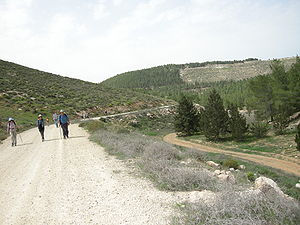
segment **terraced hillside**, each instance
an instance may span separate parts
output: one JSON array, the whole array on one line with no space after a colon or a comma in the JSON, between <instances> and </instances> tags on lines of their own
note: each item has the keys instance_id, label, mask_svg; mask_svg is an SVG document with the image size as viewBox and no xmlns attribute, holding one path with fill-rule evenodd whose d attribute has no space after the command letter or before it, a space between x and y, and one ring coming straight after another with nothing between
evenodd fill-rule
<instances>
[{"instance_id":1,"label":"terraced hillside","mask_svg":"<svg viewBox=\"0 0 300 225\"><path fill-rule=\"evenodd\" d=\"M189 83L193 83L197 82L202 83L206 83L220 81L228 81L232 80L234 81L241 80L253 77L260 75L264 75L271 72L270 67L272 60L250 60L252 61L247 61L230 64L209 64L203 67L199 67L191 68L187 67L180 70L180 76L184 82ZM287 70L291 65L293 63L295 63L295 58L293 57L291 58L287 58L279 59L283 62Z\"/></svg>"}]
</instances>

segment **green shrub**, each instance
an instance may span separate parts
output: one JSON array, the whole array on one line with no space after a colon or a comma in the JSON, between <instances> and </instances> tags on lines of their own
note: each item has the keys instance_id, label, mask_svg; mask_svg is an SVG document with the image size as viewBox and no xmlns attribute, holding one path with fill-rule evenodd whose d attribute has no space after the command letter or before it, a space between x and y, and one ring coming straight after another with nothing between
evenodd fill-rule
<instances>
[{"instance_id":1,"label":"green shrub","mask_svg":"<svg viewBox=\"0 0 300 225\"><path fill-rule=\"evenodd\" d=\"M78 126L86 128L88 131L93 132L100 129L104 129L106 128L106 124L100 121L86 121L88 122L83 122Z\"/></svg>"},{"instance_id":2,"label":"green shrub","mask_svg":"<svg viewBox=\"0 0 300 225\"><path fill-rule=\"evenodd\" d=\"M255 174L252 172L248 172L247 175L247 179L252 182L256 181L255 180Z\"/></svg>"},{"instance_id":3,"label":"green shrub","mask_svg":"<svg viewBox=\"0 0 300 225\"><path fill-rule=\"evenodd\" d=\"M239 167L239 165L237 161L232 159L229 159L223 162L223 166L230 168L238 169Z\"/></svg>"},{"instance_id":4,"label":"green shrub","mask_svg":"<svg viewBox=\"0 0 300 225\"><path fill-rule=\"evenodd\" d=\"M269 131L269 128L267 123L260 122L256 122L252 124L250 128L250 131L255 137L260 138L264 137L266 136L268 131Z\"/></svg>"}]
</instances>

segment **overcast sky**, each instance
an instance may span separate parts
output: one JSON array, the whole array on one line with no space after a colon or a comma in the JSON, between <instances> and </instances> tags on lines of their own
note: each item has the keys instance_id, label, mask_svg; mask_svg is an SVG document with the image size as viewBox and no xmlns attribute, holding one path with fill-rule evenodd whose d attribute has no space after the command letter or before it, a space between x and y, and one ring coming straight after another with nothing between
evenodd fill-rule
<instances>
[{"instance_id":1,"label":"overcast sky","mask_svg":"<svg viewBox=\"0 0 300 225\"><path fill-rule=\"evenodd\" d=\"M175 63L202 62L212 60L225 60L242 59L252 57L267 59L295 56L300 53L300 0L0 0L0 59L6 60L49 72L95 82L99 82L107 78L123 72L165 64Z\"/></svg>"}]
</instances>

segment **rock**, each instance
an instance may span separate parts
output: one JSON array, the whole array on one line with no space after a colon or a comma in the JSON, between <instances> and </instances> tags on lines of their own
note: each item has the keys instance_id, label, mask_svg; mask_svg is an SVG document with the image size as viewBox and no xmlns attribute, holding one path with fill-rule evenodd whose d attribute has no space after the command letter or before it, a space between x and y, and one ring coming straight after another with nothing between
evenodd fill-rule
<instances>
[{"instance_id":1,"label":"rock","mask_svg":"<svg viewBox=\"0 0 300 225\"><path fill-rule=\"evenodd\" d=\"M233 168L229 168L229 170L233 172L234 171L236 170Z\"/></svg>"},{"instance_id":2,"label":"rock","mask_svg":"<svg viewBox=\"0 0 300 225\"><path fill-rule=\"evenodd\" d=\"M298 183L294 186L297 188L300 188L300 183Z\"/></svg>"},{"instance_id":3,"label":"rock","mask_svg":"<svg viewBox=\"0 0 300 225\"><path fill-rule=\"evenodd\" d=\"M214 167L219 167L220 165L212 161L208 161L206 162L209 166Z\"/></svg>"},{"instance_id":4,"label":"rock","mask_svg":"<svg viewBox=\"0 0 300 225\"><path fill-rule=\"evenodd\" d=\"M180 164L186 165L192 163L192 161L189 157L186 161L181 161Z\"/></svg>"},{"instance_id":5,"label":"rock","mask_svg":"<svg viewBox=\"0 0 300 225\"><path fill-rule=\"evenodd\" d=\"M214 201L216 197L216 194L214 192L206 190L202 191L194 191L190 192L188 197L190 202L193 203L194 203L201 201L205 201L203 202L208 203Z\"/></svg>"},{"instance_id":6,"label":"rock","mask_svg":"<svg viewBox=\"0 0 300 225\"><path fill-rule=\"evenodd\" d=\"M261 176L255 180L255 189L257 189L264 193L275 192L278 194L283 195L285 195L284 194L278 186L276 182L275 182L271 179Z\"/></svg>"},{"instance_id":7,"label":"rock","mask_svg":"<svg viewBox=\"0 0 300 225\"><path fill-rule=\"evenodd\" d=\"M239 169L244 170L245 170L245 166L244 165L240 165L239 168Z\"/></svg>"},{"instance_id":8,"label":"rock","mask_svg":"<svg viewBox=\"0 0 300 225\"><path fill-rule=\"evenodd\" d=\"M215 176L219 175L220 173L221 175L221 171L219 170L215 170L214 173Z\"/></svg>"},{"instance_id":9,"label":"rock","mask_svg":"<svg viewBox=\"0 0 300 225\"><path fill-rule=\"evenodd\" d=\"M234 175L230 172L232 171L226 171L225 174L231 176L232 176Z\"/></svg>"},{"instance_id":10,"label":"rock","mask_svg":"<svg viewBox=\"0 0 300 225\"><path fill-rule=\"evenodd\" d=\"M218 177L220 180L227 181L229 180L229 175L225 174L219 174Z\"/></svg>"},{"instance_id":11,"label":"rock","mask_svg":"<svg viewBox=\"0 0 300 225\"><path fill-rule=\"evenodd\" d=\"M229 171L222 170L219 174L216 174L220 171L218 170L217 169L214 173L220 180L232 183L235 183L235 178L233 174Z\"/></svg>"}]
</instances>

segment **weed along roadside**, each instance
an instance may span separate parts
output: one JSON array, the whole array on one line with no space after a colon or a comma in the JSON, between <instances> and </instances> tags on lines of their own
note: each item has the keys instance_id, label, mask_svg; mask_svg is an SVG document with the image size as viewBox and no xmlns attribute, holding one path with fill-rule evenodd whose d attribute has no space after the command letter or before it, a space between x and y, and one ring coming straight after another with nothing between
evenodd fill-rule
<instances>
[{"instance_id":1,"label":"weed along roadside","mask_svg":"<svg viewBox=\"0 0 300 225\"><path fill-rule=\"evenodd\" d=\"M273 224L285 224L285 222L295 225L300 218L298 214L299 208L298 202L285 195L288 194L296 199L300 199L299 191L291 184L298 181L298 178L290 175L286 179L282 179L282 174L278 175L276 182L279 182L279 187L283 190L285 194L277 187L276 183L270 179L266 178L260 178L263 184L260 187L258 178L261 174L254 172L253 174L249 173L247 169L251 169L250 164L240 165L239 161L231 160L227 160L226 156L222 159L219 154L202 152L198 150L182 147L177 147L171 144L165 142L159 137L152 137L141 133L115 122L90 121L82 123L80 126L89 130L91 134L90 139L102 145L109 154L113 155L122 160L130 167L134 167L138 176L144 177L150 180L159 190L176 193L181 193L187 197L182 200L177 202L173 218L171 220L173 224L241 224L235 221L254 221L250 224L264 224L265 219ZM265 170L265 176L272 173L277 174L271 170ZM206 162L210 160L216 161L215 166ZM235 196L229 202L230 196ZM261 171L266 168L260 167ZM254 207L255 211L249 210ZM267 212L263 209L268 208Z\"/></svg>"}]
</instances>

